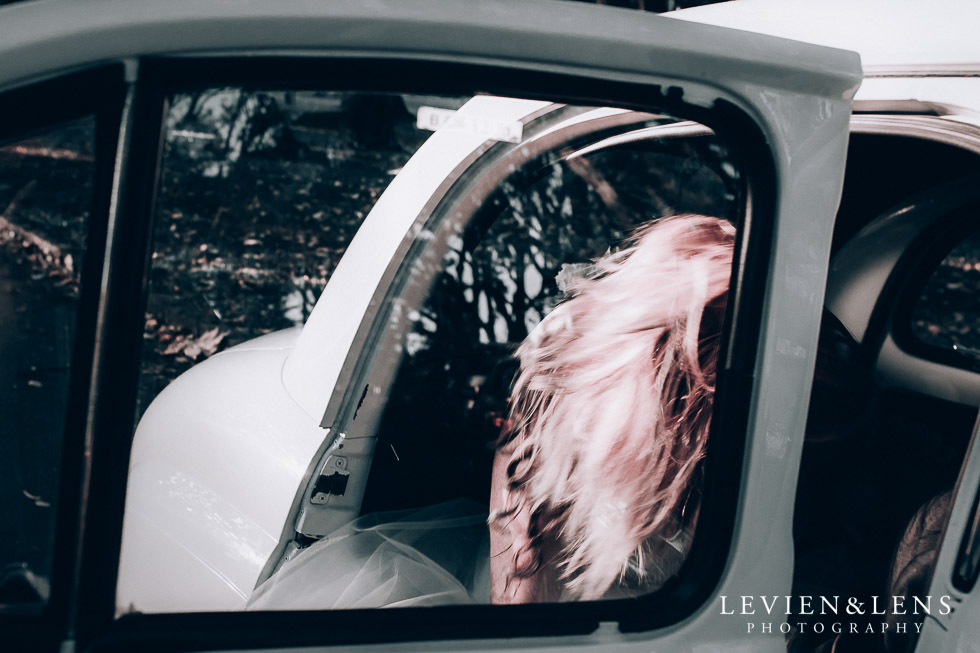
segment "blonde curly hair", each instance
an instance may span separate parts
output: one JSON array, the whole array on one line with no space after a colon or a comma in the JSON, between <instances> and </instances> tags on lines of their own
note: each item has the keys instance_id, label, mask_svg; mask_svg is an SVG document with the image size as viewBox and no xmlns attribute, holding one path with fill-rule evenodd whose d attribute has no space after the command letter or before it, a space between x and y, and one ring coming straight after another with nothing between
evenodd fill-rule
<instances>
[{"instance_id":1,"label":"blonde curly hair","mask_svg":"<svg viewBox=\"0 0 980 653\"><path fill-rule=\"evenodd\" d=\"M492 589L493 601L600 599L616 589L651 590L677 570L663 560L677 553L677 537L692 528L698 505L698 479L711 419L721 327L731 274L734 228L722 219L688 214L643 224L624 247L597 260L590 273L567 280L566 297L518 348L520 369L511 394L509 430L500 439L491 506L492 570L505 581ZM557 592L506 590L512 582L539 582L544 567L551 569Z\"/></svg>"}]
</instances>

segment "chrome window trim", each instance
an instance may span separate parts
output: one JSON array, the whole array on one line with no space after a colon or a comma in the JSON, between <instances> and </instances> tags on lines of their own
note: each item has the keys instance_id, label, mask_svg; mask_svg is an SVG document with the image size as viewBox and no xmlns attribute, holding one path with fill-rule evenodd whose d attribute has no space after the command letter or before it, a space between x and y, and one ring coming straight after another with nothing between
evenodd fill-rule
<instances>
[{"instance_id":1,"label":"chrome window trim","mask_svg":"<svg viewBox=\"0 0 980 653\"><path fill-rule=\"evenodd\" d=\"M851 133L901 136L923 139L958 147L980 154L980 126L975 125L940 115L919 115L871 114L855 113L851 118ZM876 108L880 110L888 108L881 103L876 103ZM928 105L934 108L942 109L943 105ZM903 103L896 102L895 107L900 109ZM855 102L856 108L860 109L860 102Z\"/></svg>"},{"instance_id":2,"label":"chrome window trim","mask_svg":"<svg viewBox=\"0 0 980 653\"><path fill-rule=\"evenodd\" d=\"M864 78L912 78L935 77L980 77L980 64L963 62L958 64L907 64L900 67L889 65L871 65L864 68Z\"/></svg>"}]
</instances>

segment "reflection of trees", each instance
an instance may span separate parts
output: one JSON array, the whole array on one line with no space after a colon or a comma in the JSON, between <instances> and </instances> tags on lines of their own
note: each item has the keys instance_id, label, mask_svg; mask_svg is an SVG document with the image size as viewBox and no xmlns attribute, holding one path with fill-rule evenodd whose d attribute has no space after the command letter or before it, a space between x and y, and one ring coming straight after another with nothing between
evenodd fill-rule
<instances>
[{"instance_id":1,"label":"reflection of trees","mask_svg":"<svg viewBox=\"0 0 980 653\"><path fill-rule=\"evenodd\" d=\"M216 328L223 337L216 346L230 346L262 334L303 323L351 239L397 169L403 166L428 133L419 133L400 99L369 95L353 103L348 93L245 92L235 89L214 89L172 97L169 108L154 238L141 393L143 407L167 383L193 363L191 353L205 354L214 348L201 346L203 336ZM364 144L362 118L374 105L373 115L388 122L386 136ZM208 336L207 343L214 345L217 336Z\"/></svg>"},{"instance_id":2,"label":"reflection of trees","mask_svg":"<svg viewBox=\"0 0 980 653\"><path fill-rule=\"evenodd\" d=\"M980 302L976 301L980 293L980 233L976 233L955 247L936 269L923 290L913 312L912 327L914 335L927 344L958 352L975 360L980 364Z\"/></svg>"},{"instance_id":3,"label":"reflection of trees","mask_svg":"<svg viewBox=\"0 0 980 653\"><path fill-rule=\"evenodd\" d=\"M440 324L451 318L475 323L463 331L477 336L469 342L519 343L561 297L560 279L574 266L583 267L625 238L637 225L656 216L682 212L730 215L735 194L736 177L720 175L721 165L711 158L687 143L677 142L667 152L612 151L561 163L554 162L534 172L534 179L511 179L491 203L498 214L484 234L470 233L446 259L440 292L460 296L469 309L463 312L447 312L432 320Z\"/></svg>"},{"instance_id":4,"label":"reflection of trees","mask_svg":"<svg viewBox=\"0 0 980 653\"><path fill-rule=\"evenodd\" d=\"M637 225L661 214L689 212L734 216L738 179L725 151L707 139L699 143L676 141L648 149L624 149L599 152L569 164L553 158L518 172L492 196L460 238L452 239L428 301L416 312L414 326L405 343L406 356L396 378L380 430L379 441L363 510L367 511L420 505L458 496L485 502L492 442L499 435L515 365L511 354L525 337L562 297L562 277L586 271L590 262L621 242ZM438 459L440 472L419 479L417 470Z\"/></svg>"},{"instance_id":5,"label":"reflection of trees","mask_svg":"<svg viewBox=\"0 0 980 653\"><path fill-rule=\"evenodd\" d=\"M280 107L280 101L288 96L284 93L250 93L235 89L210 89L179 97L172 104L167 117L168 135L198 140L198 151L187 149L188 158L205 166L196 170L206 175L227 177L233 166L243 155L263 153L274 154L287 158L295 158L299 148L292 131L291 122Z\"/></svg>"},{"instance_id":6,"label":"reflection of trees","mask_svg":"<svg viewBox=\"0 0 980 653\"><path fill-rule=\"evenodd\" d=\"M88 202L80 202L78 197L88 197L92 190L93 140L94 120L83 119L63 124L41 135L0 146L0 245L0 250L6 259L30 270L37 288L32 292L77 299L79 279L87 233Z\"/></svg>"},{"instance_id":7,"label":"reflection of trees","mask_svg":"<svg viewBox=\"0 0 980 653\"><path fill-rule=\"evenodd\" d=\"M78 305L80 273L83 266L93 185L95 122L91 117L52 126L29 137L0 143L0 419L3 425L0 437L0 512L4 517L3 535L0 539L0 564L5 570L7 596L12 602L46 600L57 511L58 488Z\"/></svg>"}]
</instances>

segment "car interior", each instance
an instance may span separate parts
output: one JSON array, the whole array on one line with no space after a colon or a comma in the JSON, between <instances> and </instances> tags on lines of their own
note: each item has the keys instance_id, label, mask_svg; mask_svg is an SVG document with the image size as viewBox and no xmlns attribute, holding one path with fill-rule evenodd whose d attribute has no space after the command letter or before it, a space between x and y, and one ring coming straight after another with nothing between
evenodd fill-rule
<instances>
[{"instance_id":1,"label":"car interior","mask_svg":"<svg viewBox=\"0 0 980 653\"><path fill-rule=\"evenodd\" d=\"M901 553L914 545L934 555L939 532L928 535L912 527L925 516L942 521L977 419L977 406L957 403L931 395L892 386L875 371L883 334L871 331L858 343L831 311L824 311L796 502L794 532L796 555L793 595L870 597L914 593L890 586L908 561ZM903 208L911 198L952 179L980 171L980 156L949 145L902 136L853 134L850 143L843 195L834 233L834 254L876 216ZM795 633L790 642L790 651L821 650L835 637L827 631L822 635ZM878 300L894 302L907 293L921 293L921 286L912 282ZM888 306L873 308L891 316L882 329L895 329L894 320L909 319L907 314ZM881 641L882 650L898 651L911 644L912 636ZM928 582L928 565L918 572L918 582ZM955 306L937 306L937 312L955 310ZM932 322L942 324L942 315L929 316Z\"/></svg>"}]
</instances>

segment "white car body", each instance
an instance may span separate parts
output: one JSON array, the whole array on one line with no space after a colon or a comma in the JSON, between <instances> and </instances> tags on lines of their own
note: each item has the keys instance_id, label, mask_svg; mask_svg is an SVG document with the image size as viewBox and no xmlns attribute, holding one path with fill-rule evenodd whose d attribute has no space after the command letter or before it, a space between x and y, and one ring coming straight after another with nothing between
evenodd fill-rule
<instances>
[{"instance_id":1,"label":"white car body","mask_svg":"<svg viewBox=\"0 0 980 653\"><path fill-rule=\"evenodd\" d=\"M398 643L399 650L550 650L779 651L785 648L782 635L745 630L756 618L719 612L716 596L791 594L793 504L827 272L833 217L841 189L848 125L855 134L904 132L980 153L980 53L974 35L980 8L967 0L947 2L943 10L917 3L745 0L678 12L670 20L568 4L568 21L547 20L565 4L532 2L520 9L502 0L477 3L479 8L437 0L362 4L351 0L309 7L306 3L134 2L124 8L101 1L74 25L31 35L23 26L63 18L68 10L56 2L4 9L14 20L0 25L0 88L5 89L104 61L125 61L132 75L134 58L288 53L449 60L533 70L565 71L599 80L684 86L684 102L707 110L721 97L756 121L773 153L775 216L770 273L762 305L738 506L727 563L710 601L684 619L661 630L625 634L609 623L588 635ZM297 504L335 434L322 425L329 400L342 389L343 368L383 276L423 210L442 185L486 147L485 135L448 129L435 132L384 192L350 245L304 326L259 338L219 353L179 377L156 398L137 426L131 453L116 595L116 614L240 611L297 518ZM858 337L894 260L881 255L882 275L862 274L860 287L829 288L827 305ZM977 606L966 605L940 625L927 626L919 650L960 650L975 638ZM345 449L355 499L331 503L328 523L337 526L357 515L374 443L364 437ZM546 102L477 96L459 112L506 122L520 121L548 107ZM557 48L522 59L521 40L539 36L520 21L526 18L553 43L589 42L590 48ZM980 482L980 454L973 452L959 483L972 492ZM957 503L949 527L965 528L972 502L965 497ZM554 129L611 115L605 109L561 123ZM938 568L951 569L956 551L944 548ZM794 43L715 28L711 25L791 39ZM813 45L859 52L863 64L864 84L854 55ZM943 585L933 592L971 598ZM588 58L595 50L609 52L607 62ZM868 266L856 256L840 265ZM906 115L890 118L884 114L898 108ZM921 374L907 383L921 387Z\"/></svg>"},{"instance_id":2,"label":"white car body","mask_svg":"<svg viewBox=\"0 0 980 653\"><path fill-rule=\"evenodd\" d=\"M365 221L303 327L260 338L218 354L177 379L154 401L139 424L134 440L117 599L119 611L157 612L242 609L291 514L292 501L326 435L320 421L372 294L412 221L441 183L485 142L481 134L442 130L426 142L387 189ZM980 126L980 86L971 78L929 75L976 70L977 54L972 36L965 31L949 33L946 17L915 2L888 16L889 29L864 30L868 21L882 18L883 7L876 3L813 3L760 0L744 0L669 14L673 18L719 25L860 52L866 77L855 98L855 109L915 102L945 109L941 120ZM545 103L484 97L469 102L461 112L506 122L517 120L543 108ZM858 333L867 312L863 298L850 300L832 292L830 308ZM337 506L336 526L356 516L359 506ZM978 13L965 1L953 7L954 11ZM839 14L848 13L850 29L840 29ZM862 116L854 117L853 129L862 130Z\"/></svg>"}]
</instances>

